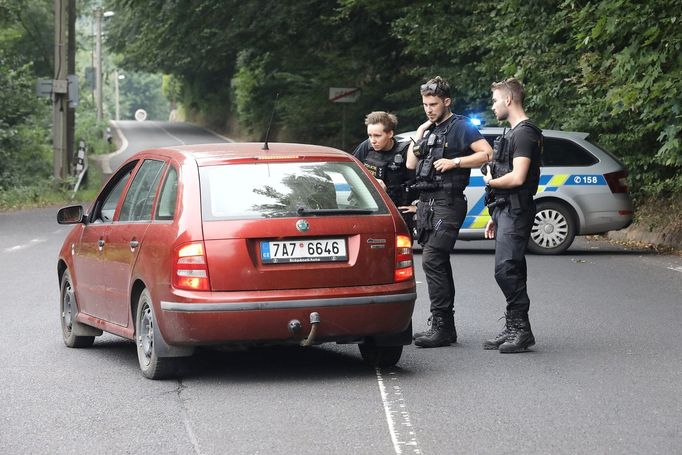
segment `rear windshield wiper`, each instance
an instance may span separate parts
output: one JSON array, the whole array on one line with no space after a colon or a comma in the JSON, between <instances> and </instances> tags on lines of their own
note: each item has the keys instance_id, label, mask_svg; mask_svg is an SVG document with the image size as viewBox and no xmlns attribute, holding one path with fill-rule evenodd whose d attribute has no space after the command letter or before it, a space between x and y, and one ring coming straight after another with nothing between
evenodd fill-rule
<instances>
[{"instance_id":1,"label":"rear windshield wiper","mask_svg":"<svg viewBox=\"0 0 682 455\"><path fill-rule=\"evenodd\" d=\"M322 216L333 215L357 215L370 214L375 213L375 210L367 209L310 209L303 207L297 207L297 213L299 216L306 215L318 215Z\"/></svg>"}]
</instances>

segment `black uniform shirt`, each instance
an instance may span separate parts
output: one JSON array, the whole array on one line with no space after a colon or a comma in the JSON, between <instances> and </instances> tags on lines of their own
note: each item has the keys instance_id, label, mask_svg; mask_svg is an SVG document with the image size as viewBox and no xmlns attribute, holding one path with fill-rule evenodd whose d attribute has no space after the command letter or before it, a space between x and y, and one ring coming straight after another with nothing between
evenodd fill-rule
<instances>
[{"instance_id":1,"label":"black uniform shirt","mask_svg":"<svg viewBox=\"0 0 682 455\"><path fill-rule=\"evenodd\" d=\"M543 137L541 131L528 120L524 120L507 132L506 137L508 142L510 161L511 159L510 167L511 169L514 157L525 157L530 159L531 161L526 180L520 188L530 190L532 194L536 193L539 182L541 158L543 143Z\"/></svg>"},{"instance_id":2,"label":"black uniform shirt","mask_svg":"<svg viewBox=\"0 0 682 455\"><path fill-rule=\"evenodd\" d=\"M475 152L470 147L472 143L484 138L480 132L471 122L467 117L453 114L448 120L434 127L431 134L436 134L444 130L447 130L446 142L443 155L444 158L452 159L458 157L471 155Z\"/></svg>"}]
</instances>

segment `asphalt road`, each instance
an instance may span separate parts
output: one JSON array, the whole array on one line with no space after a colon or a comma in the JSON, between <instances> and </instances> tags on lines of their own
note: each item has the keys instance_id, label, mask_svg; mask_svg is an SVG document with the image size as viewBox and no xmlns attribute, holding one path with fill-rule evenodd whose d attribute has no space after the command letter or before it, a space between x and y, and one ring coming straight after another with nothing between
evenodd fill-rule
<instances>
[{"instance_id":1,"label":"asphalt road","mask_svg":"<svg viewBox=\"0 0 682 455\"><path fill-rule=\"evenodd\" d=\"M310 348L267 349L235 352L204 351L187 362L180 380L150 381L140 375L133 343L110 335L101 336L90 349L68 349L62 343L59 324L56 256L68 227L56 225L54 208L0 214L0 285L3 290L4 326L0 334L0 454L141 454L461 454L682 454L682 359L678 343L682 325L682 258L615 246L600 240L578 239L564 256L528 256L531 319L538 344L531 353L507 355L481 349L481 340L500 331L504 303L492 276L492 241L459 242L452 259L457 289L456 312L459 344L431 350L407 346L397 369L374 370L362 364L356 346L333 345ZM428 312L428 300L421 267L421 255L416 255L419 300L414 315L415 330L423 329ZM185 137L171 124L160 125L177 138ZM198 143L202 133L192 130ZM132 124L138 130L149 124Z\"/></svg>"}]
</instances>

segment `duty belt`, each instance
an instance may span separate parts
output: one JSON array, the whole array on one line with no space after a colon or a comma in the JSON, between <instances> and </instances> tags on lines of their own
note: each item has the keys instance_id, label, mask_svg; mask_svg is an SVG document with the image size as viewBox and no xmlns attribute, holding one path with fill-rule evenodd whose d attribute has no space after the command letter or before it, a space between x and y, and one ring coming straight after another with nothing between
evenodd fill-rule
<instances>
[{"instance_id":1,"label":"duty belt","mask_svg":"<svg viewBox=\"0 0 682 455\"><path fill-rule=\"evenodd\" d=\"M496 207L503 207L509 204L514 209L519 209L517 208L525 209L529 206L529 202L531 201L533 196L529 190L524 189L522 190L516 191L504 194L496 194L494 201L487 205L489 212Z\"/></svg>"}]
</instances>

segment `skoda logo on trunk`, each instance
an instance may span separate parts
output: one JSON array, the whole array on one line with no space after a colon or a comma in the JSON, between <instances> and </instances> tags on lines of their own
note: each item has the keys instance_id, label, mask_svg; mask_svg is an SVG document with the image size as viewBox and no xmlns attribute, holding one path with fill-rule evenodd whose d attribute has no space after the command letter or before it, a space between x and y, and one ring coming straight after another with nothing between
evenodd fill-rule
<instances>
[{"instance_id":1,"label":"skoda logo on trunk","mask_svg":"<svg viewBox=\"0 0 682 455\"><path fill-rule=\"evenodd\" d=\"M296 228L301 232L306 232L308 231L310 227L309 223L306 220L302 219L301 219L296 222Z\"/></svg>"}]
</instances>

